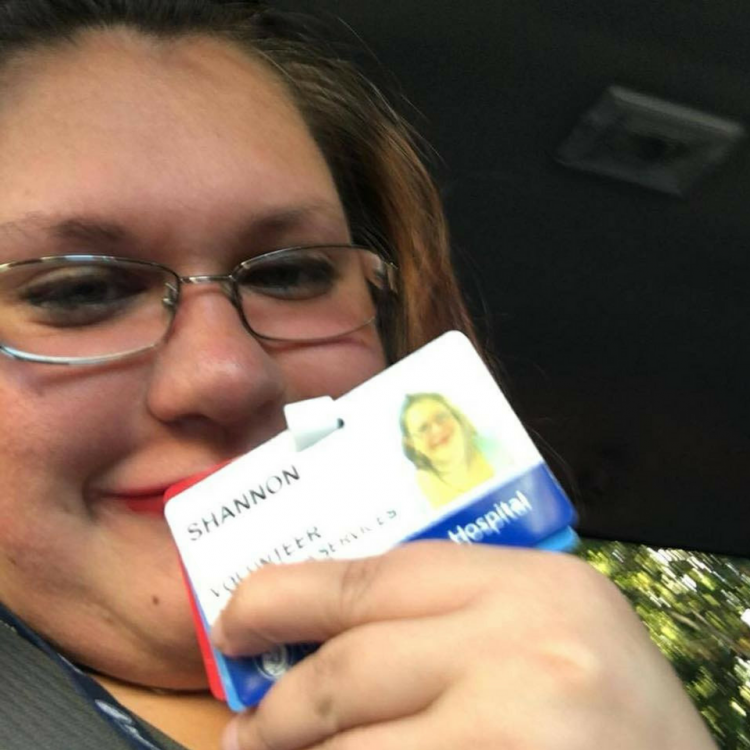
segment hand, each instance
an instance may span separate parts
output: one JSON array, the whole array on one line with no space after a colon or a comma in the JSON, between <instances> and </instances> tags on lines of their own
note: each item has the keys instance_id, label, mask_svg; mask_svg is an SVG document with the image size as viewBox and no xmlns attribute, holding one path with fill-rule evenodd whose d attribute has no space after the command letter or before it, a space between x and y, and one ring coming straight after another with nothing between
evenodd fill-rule
<instances>
[{"instance_id":1,"label":"hand","mask_svg":"<svg viewBox=\"0 0 750 750\"><path fill-rule=\"evenodd\" d=\"M603 750L712 750L716 748L667 662L652 645L643 626L614 586L583 562L563 554L484 546L460 547L452 543L430 542L409 544L380 557L354 561L330 561L266 567L246 578L227 606L213 635L218 647L229 655L260 653L274 644L302 641L324 641L320 649L293 668L274 685L256 710L234 719L224 736L226 750L295 750L305 748L336 750Z\"/></svg>"}]
</instances>

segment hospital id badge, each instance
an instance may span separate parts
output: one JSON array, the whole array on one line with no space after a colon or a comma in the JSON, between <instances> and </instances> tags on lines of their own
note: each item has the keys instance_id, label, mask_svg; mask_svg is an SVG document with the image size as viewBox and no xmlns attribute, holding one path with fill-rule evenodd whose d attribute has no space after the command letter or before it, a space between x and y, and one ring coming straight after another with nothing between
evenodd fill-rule
<instances>
[{"instance_id":1,"label":"hospital id badge","mask_svg":"<svg viewBox=\"0 0 750 750\"><path fill-rule=\"evenodd\" d=\"M288 429L262 445L214 471L169 489L164 512L179 551L212 693L237 711L258 703L275 681L315 646L283 645L256 657L228 658L212 647L207 634L240 582L262 566L330 558L355 558L383 553L399 544L418 539L443 539L466 545L485 543L565 551L575 545L574 510L477 352L463 334L453 331L441 336L338 399L322 398L285 406Z\"/></svg>"}]
</instances>

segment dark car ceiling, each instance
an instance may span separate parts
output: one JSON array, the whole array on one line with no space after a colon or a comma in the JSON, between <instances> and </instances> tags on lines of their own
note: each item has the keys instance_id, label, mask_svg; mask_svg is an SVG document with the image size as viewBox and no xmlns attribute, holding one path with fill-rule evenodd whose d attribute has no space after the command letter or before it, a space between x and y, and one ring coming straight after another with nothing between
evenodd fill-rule
<instances>
[{"instance_id":1,"label":"dark car ceiling","mask_svg":"<svg viewBox=\"0 0 750 750\"><path fill-rule=\"evenodd\" d=\"M357 34L371 53L354 55L386 86L397 91L396 104L429 140L443 160L435 168L451 221L455 255L473 309L502 366L505 389L579 506L582 531L588 535L738 554L750 552L747 493L750 477L750 415L746 382L750 368L750 140L721 168L681 199L561 167L552 154L580 116L611 83L750 124L750 5L736 0L455 0L313 0L283 3L334 22L335 35L354 48ZM398 102L398 91L412 103Z\"/></svg>"}]
</instances>

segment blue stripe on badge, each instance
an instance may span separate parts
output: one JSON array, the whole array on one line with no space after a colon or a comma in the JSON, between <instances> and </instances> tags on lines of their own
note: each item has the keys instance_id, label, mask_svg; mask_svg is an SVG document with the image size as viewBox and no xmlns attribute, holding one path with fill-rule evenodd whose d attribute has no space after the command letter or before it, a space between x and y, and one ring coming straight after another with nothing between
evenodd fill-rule
<instances>
[{"instance_id":1,"label":"blue stripe on badge","mask_svg":"<svg viewBox=\"0 0 750 750\"><path fill-rule=\"evenodd\" d=\"M315 649L318 645L310 644L289 644L285 645L276 645L272 650L253 657L227 657L219 654L221 678L225 688L230 687L235 697L232 701L227 700L229 707L236 711L240 711L247 707L256 705L270 689L278 678Z\"/></svg>"},{"instance_id":2,"label":"blue stripe on badge","mask_svg":"<svg viewBox=\"0 0 750 750\"><path fill-rule=\"evenodd\" d=\"M565 549L574 544L575 535L570 528L576 519L575 511L564 492L546 465L542 463L457 510L424 529L410 536L406 541L422 539L448 539L461 544L485 543L509 546ZM561 534L560 538L553 544L551 540Z\"/></svg>"}]
</instances>

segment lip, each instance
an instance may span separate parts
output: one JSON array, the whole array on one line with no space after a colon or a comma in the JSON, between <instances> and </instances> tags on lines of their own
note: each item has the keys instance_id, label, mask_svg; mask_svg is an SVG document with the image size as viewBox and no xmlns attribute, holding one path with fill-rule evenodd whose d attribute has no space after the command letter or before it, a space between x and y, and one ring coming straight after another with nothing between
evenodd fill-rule
<instances>
[{"instance_id":1,"label":"lip","mask_svg":"<svg viewBox=\"0 0 750 750\"><path fill-rule=\"evenodd\" d=\"M133 513L164 517L164 494L171 486L185 480L181 478L177 478L172 481L157 484L146 487L121 487L109 489L101 489L95 494L100 500L111 504L122 505Z\"/></svg>"},{"instance_id":2,"label":"lip","mask_svg":"<svg viewBox=\"0 0 750 750\"><path fill-rule=\"evenodd\" d=\"M131 512L148 515L164 516L164 495L171 488L177 485L187 486L201 480L231 461L227 460L203 469L184 475L166 483L138 489L127 488L101 491L98 495L103 499L113 501L125 505Z\"/></svg>"},{"instance_id":3,"label":"lip","mask_svg":"<svg viewBox=\"0 0 750 750\"><path fill-rule=\"evenodd\" d=\"M132 512L140 514L164 516L164 494L169 484L157 489L153 489L146 491L122 491L106 493L102 494L104 498L122 504Z\"/></svg>"},{"instance_id":4,"label":"lip","mask_svg":"<svg viewBox=\"0 0 750 750\"><path fill-rule=\"evenodd\" d=\"M443 446L449 443L452 435L448 435L443 438L433 443L430 448L434 450L435 449Z\"/></svg>"}]
</instances>

